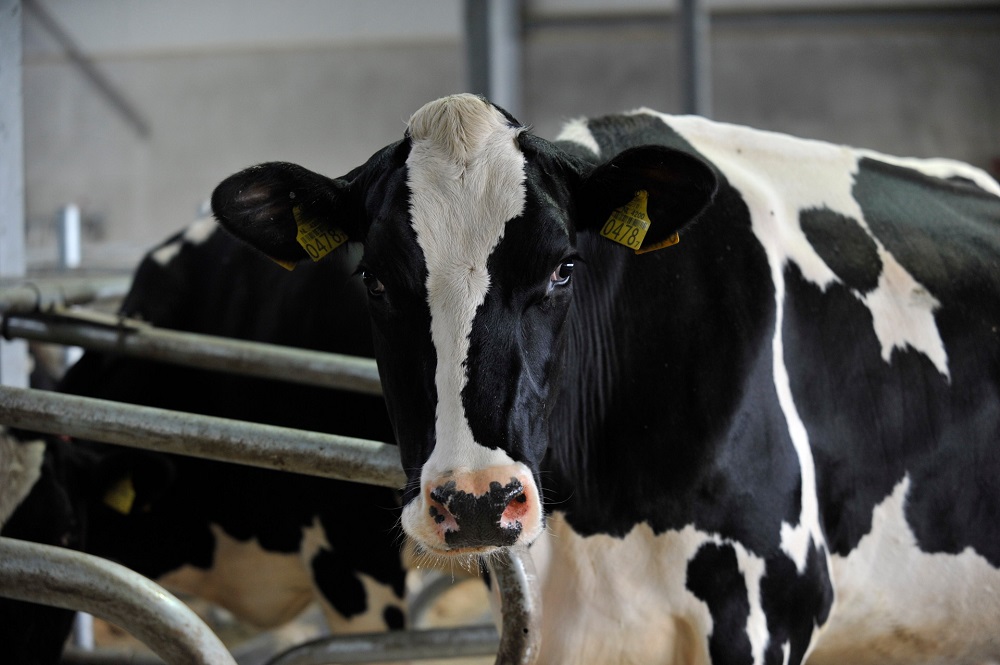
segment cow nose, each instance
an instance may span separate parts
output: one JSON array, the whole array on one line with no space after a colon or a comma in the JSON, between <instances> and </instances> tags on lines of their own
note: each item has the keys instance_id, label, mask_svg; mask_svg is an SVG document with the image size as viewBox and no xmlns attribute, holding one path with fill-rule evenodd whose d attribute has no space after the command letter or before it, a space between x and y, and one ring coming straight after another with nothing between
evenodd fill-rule
<instances>
[{"instance_id":1,"label":"cow nose","mask_svg":"<svg viewBox=\"0 0 1000 665\"><path fill-rule=\"evenodd\" d=\"M489 482L489 488L484 494L477 494L458 489L456 482L452 480L436 486L429 494L429 513L434 522L443 527L446 544L454 548L497 546L506 546L514 544L522 530L522 524L519 519L527 510L527 498L523 484L515 477L505 484L495 481Z\"/></svg>"}]
</instances>

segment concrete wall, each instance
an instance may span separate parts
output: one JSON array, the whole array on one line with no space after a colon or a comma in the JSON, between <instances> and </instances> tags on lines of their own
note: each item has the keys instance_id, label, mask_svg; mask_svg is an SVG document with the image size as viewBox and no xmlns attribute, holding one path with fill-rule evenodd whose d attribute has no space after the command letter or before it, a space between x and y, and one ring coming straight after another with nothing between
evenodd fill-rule
<instances>
[{"instance_id":1,"label":"concrete wall","mask_svg":"<svg viewBox=\"0 0 1000 665\"><path fill-rule=\"evenodd\" d=\"M331 175L341 175L383 145L400 137L407 116L427 100L465 88L465 69L459 0L352 2L225 2L229 11L207 15L189 0L149 3L95 0L91 3L45 2L71 33L77 27L83 49L148 120L153 133L141 139L69 64L29 15L25 16L25 112L29 262L36 267L54 261L56 244L50 229L59 206L71 201L82 205L86 226L84 260L88 265L130 266L145 248L191 220L218 180L248 164L277 159L294 161ZM911 16L901 23L840 14L823 21L786 16L774 22L739 13L720 14L713 26L714 115L718 119L915 156L950 156L985 166L1000 153L1000 11L981 11L970 19L935 20ZM671 113L679 111L676 41L668 13L626 15L594 26L547 0L530 15L524 55L524 121L551 137L566 118L648 105ZM136 9L150 4L177 8L157 20L183 33L183 19L193 27L183 40L165 37L154 19ZM119 31L105 29L117 10L126 11ZM220 28L232 16L241 16L235 33ZM254 8L259 21L244 17L241 8ZM298 17L286 26L283 11Z\"/></svg>"}]
</instances>

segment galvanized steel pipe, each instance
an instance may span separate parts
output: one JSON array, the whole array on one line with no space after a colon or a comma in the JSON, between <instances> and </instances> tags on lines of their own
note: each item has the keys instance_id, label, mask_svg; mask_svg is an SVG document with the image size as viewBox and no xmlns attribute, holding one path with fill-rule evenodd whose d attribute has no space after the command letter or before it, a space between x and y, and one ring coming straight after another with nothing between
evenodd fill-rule
<instances>
[{"instance_id":1,"label":"galvanized steel pipe","mask_svg":"<svg viewBox=\"0 0 1000 665\"><path fill-rule=\"evenodd\" d=\"M376 395L381 395L381 385L375 361L371 359L157 328L128 320L97 322L88 318L69 314L17 314L4 317L3 332L5 337L79 346L83 348L206 369Z\"/></svg>"},{"instance_id":2,"label":"galvanized steel pipe","mask_svg":"<svg viewBox=\"0 0 1000 665\"><path fill-rule=\"evenodd\" d=\"M539 586L533 559L527 548L521 546L504 548L488 557L487 563L500 593L502 620L501 638L495 665L532 665L537 659L542 638L539 628L539 619L542 610Z\"/></svg>"},{"instance_id":3,"label":"galvanized steel pipe","mask_svg":"<svg viewBox=\"0 0 1000 665\"><path fill-rule=\"evenodd\" d=\"M118 564L90 555L61 548L0 537L0 595L23 601L38 603L74 610L83 610L119 625L148 646L170 665L236 665L235 661L222 643L192 610L157 584Z\"/></svg>"},{"instance_id":4,"label":"galvanized steel pipe","mask_svg":"<svg viewBox=\"0 0 1000 665\"><path fill-rule=\"evenodd\" d=\"M38 390L0 386L0 424L45 433L70 436L164 452L396 488L401 488L405 482L398 451L394 445L349 437L244 422Z\"/></svg>"},{"instance_id":5,"label":"galvanized steel pipe","mask_svg":"<svg viewBox=\"0 0 1000 665\"><path fill-rule=\"evenodd\" d=\"M495 629L491 625L455 629L438 629L332 636L313 641L293 648L271 660L267 665L322 665L331 664L376 663L490 655L496 653L499 640Z\"/></svg>"},{"instance_id":6,"label":"galvanized steel pipe","mask_svg":"<svg viewBox=\"0 0 1000 665\"><path fill-rule=\"evenodd\" d=\"M124 296L128 289L131 281L131 277L93 277L61 280L40 280L33 282L26 282L16 286L0 288L0 314L24 313L50 310L59 306L81 304Z\"/></svg>"}]
</instances>

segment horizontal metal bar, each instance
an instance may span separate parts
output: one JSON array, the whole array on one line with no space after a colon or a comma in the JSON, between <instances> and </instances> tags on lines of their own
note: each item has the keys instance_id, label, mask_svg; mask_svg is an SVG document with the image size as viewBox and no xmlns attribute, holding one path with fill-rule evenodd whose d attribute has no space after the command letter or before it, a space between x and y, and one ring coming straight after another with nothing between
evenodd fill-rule
<instances>
[{"instance_id":1,"label":"horizontal metal bar","mask_svg":"<svg viewBox=\"0 0 1000 665\"><path fill-rule=\"evenodd\" d=\"M144 643L168 663L179 665L235 665L235 661L221 642L191 609L152 581L118 564L90 555L61 548L0 537L0 595L20 600L87 612L120 626Z\"/></svg>"},{"instance_id":2,"label":"horizontal metal bar","mask_svg":"<svg viewBox=\"0 0 1000 665\"><path fill-rule=\"evenodd\" d=\"M164 452L396 488L401 488L405 482L397 447L390 444L354 438L238 421L30 389L0 386L0 424L45 433L70 436Z\"/></svg>"},{"instance_id":3,"label":"horizontal metal bar","mask_svg":"<svg viewBox=\"0 0 1000 665\"><path fill-rule=\"evenodd\" d=\"M54 280L38 280L0 288L0 315L43 311L47 311L55 307L83 304L101 300L123 297L127 292L131 282L131 277L103 277L77 278Z\"/></svg>"},{"instance_id":4,"label":"horizontal metal bar","mask_svg":"<svg viewBox=\"0 0 1000 665\"><path fill-rule=\"evenodd\" d=\"M60 665L164 665L163 660L157 656L135 649L113 648L101 648L90 651L68 645L64 650L59 661ZM238 664L239 659L234 657Z\"/></svg>"},{"instance_id":5,"label":"horizontal metal bar","mask_svg":"<svg viewBox=\"0 0 1000 665\"><path fill-rule=\"evenodd\" d=\"M868 7L859 5L842 7L808 6L797 7L769 6L763 3L759 7L719 8L710 12L713 27L725 28L750 26L775 29L794 27L870 27L900 28L929 27L943 30L965 26L986 29L1000 21L1000 10L994 5L950 3L942 3L934 7L903 6ZM543 31L585 29L620 29L649 28L670 30L678 19L676 10L666 6L663 10L550 12L529 12L525 17L524 28L532 37Z\"/></svg>"},{"instance_id":6,"label":"horizontal metal bar","mask_svg":"<svg viewBox=\"0 0 1000 665\"><path fill-rule=\"evenodd\" d=\"M380 663L393 661L467 657L496 654L499 641L496 629L492 626L477 626L457 629L438 629L332 636L319 639L293 648L271 660L267 665L314 665L360 663Z\"/></svg>"},{"instance_id":7,"label":"horizontal metal bar","mask_svg":"<svg viewBox=\"0 0 1000 665\"><path fill-rule=\"evenodd\" d=\"M96 323L91 316L64 312L52 314L18 314L5 317L3 323L3 336L77 346L88 349L206 369L376 395L382 395L377 365L372 359L164 329L122 319L111 318Z\"/></svg>"}]
</instances>

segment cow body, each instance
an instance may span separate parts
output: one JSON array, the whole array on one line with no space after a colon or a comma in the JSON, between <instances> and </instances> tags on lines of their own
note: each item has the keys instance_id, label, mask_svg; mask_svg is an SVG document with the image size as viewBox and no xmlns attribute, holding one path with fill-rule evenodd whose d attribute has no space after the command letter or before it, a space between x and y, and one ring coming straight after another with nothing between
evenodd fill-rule
<instances>
[{"instance_id":1,"label":"cow body","mask_svg":"<svg viewBox=\"0 0 1000 665\"><path fill-rule=\"evenodd\" d=\"M286 164L261 165L224 181L212 198L216 215L233 232L282 261L304 258L294 239L296 220L318 219L364 244L362 263L383 385L408 477L402 526L425 552L447 558L484 556L497 547L529 543L542 569L544 615L541 662L621 663L980 662L1000 658L1000 483L1000 188L980 171L956 162L910 160L649 110L570 123L555 144L532 136L510 116L475 96L456 96L430 103L412 116L406 137L342 179L330 180Z\"/></svg>"},{"instance_id":2,"label":"cow body","mask_svg":"<svg viewBox=\"0 0 1000 665\"><path fill-rule=\"evenodd\" d=\"M86 442L49 441L48 457L71 456L74 468L57 459L42 475L43 481L56 471L69 478L55 479L72 504L75 541L64 543L116 561L171 588L213 601L256 627L273 628L292 619L312 601L319 601L333 632L371 631L402 627L405 621L403 597L405 572L400 559L397 493L389 489L192 458ZM121 313L166 328L365 356L371 356L370 328L363 316L365 292L351 277L358 257L345 254L295 273L274 275L269 260L229 236L211 219L201 221L152 250L140 264ZM67 373L59 389L73 394L384 441L392 436L381 398L234 375L89 351ZM41 494L47 483L38 483L38 496L30 495L9 525L22 537L37 541L38 512L51 516L53 502ZM38 638L31 638L25 649L38 650Z\"/></svg>"}]
</instances>

